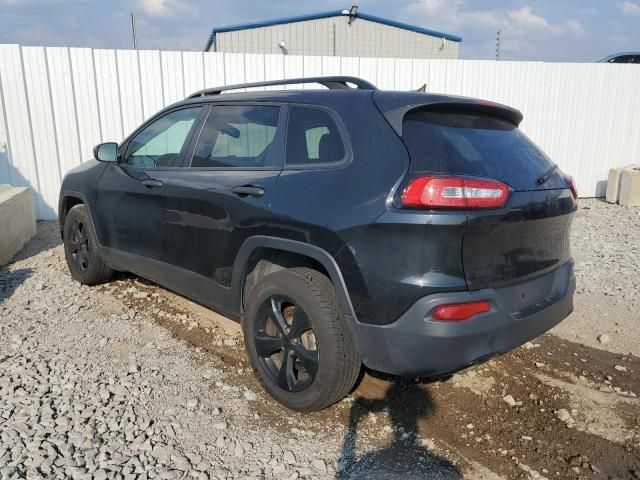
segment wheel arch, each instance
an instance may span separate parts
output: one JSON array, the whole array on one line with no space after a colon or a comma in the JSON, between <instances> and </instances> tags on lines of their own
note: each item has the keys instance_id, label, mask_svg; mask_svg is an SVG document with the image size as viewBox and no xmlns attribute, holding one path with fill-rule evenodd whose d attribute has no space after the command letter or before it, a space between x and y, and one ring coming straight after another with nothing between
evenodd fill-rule
<instances>
[{"instance_id":1,"label":"wheel arch","mask_svg":"<svg viewBox=\"0 0 640 480\"><path fill-rule=\"evenodd\" d=\"M63 236L64 224L68 213L74 206L82 204L85 205L88 215L90 225L97 243L100 247L100 243L94 223L90 206L85 195L80 192L74 191L65 191L60 195L58 215L59 221L59 225L61 236Z\"/></svg>"},{"instance_id":2,"label":"wheel arch","mask_svg":"<svg viewBox=\"0 0 640 480\"><path fill-rule=\"evenodd\" d=\"M252 264L252 258L254 254L262 249L269 251L281 252L285 254L292 254L318 264L331 281L334 287L342 308L343 314L355 319L355 314L343 276L335 260L326 250L314 245L299 241L261 235L248 238L242 245L235 260L232 277L232 290L238 292L240 312L244 314L244 293L245 283L251 272ZM311 266L309 265L294 265L298 266Z\"/></svg>"}]
</instances>

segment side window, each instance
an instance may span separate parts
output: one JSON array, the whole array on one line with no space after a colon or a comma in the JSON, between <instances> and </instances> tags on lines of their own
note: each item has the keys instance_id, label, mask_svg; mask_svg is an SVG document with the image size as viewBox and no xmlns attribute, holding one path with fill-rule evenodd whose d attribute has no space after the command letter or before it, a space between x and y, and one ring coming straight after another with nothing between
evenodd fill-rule
<instances>
[{"instance_id":1,"label":"side window","mask_svg":"<svg viewBox=\"0 0 640 480\"><path fill-rule=\"evenodd\" d=\"M270 148L277 132L280 108L276 106L239 106L221 106L213 107L204 125L196 146L191 166L196 167L241 168L264 167L267 163Z\"/></svg>"},{"instance_id":2,"label":"side window","mask_svg":"<svg viewBox=\"0 0 640 480\"><path fill-rule=\"evenodd\" d=\"M133 166L143 168L171 167L180 166L180 156L182 149L186 147L185 142L202 107L194 107L174 111L158 119L138 133L128 144L123 158L122 163Z\"/></svg>"},{"instance_id":3,"label":"side window","mask_svg":"<svg viewBox=\"0 0 640 480\"><path fill-rule=\"evenodd\" d=\"M345 147L337 126L332 116L324 110L302 107L292 107L289 116L286 151L286 164L291 165L320 164L328 164L340 162L345 158Z\"/></svg>"},{"instance_id":4,"label":"side window","mask_svg":"<svg viewBox=\"0 0 640 480\"><path fill-rule=\"evenodd\" d=\"M633 56L629 55L623 55L621 56L616 57L610 61L612 62L610 63L632 63L633 61Z\"/></svg>"}]
</instances>

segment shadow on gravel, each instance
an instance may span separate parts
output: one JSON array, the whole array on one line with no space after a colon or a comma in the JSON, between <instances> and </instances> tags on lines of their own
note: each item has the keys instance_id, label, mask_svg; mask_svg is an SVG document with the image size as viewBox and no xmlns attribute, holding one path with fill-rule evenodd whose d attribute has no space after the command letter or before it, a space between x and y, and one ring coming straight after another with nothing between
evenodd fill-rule
<instances>
[{"instance_id":1,"label":"shadow on gravel","mask_svg":"<svg viewBox=\"0 0 640 480\"><path fill-rule=\"evenodd\" d=\"M8 299L19 286L28 278L33 275L33 270L29 268L10 271L4 268L0 268L0 303L1 303Z\"/></svg>"},{"instance_id":2,"label":"shadow on gravel","mask_svg":"<svg viewBox=\"0 0 640 480\"><path fill-rule=\"evenodd\" d=\"M430 393L419 385L403 379L397 378L387 389L383 399L369 399L359 398L354 401L350 410L349 421L342 449L342 462L345 468L335 476L339 480L354 479L401 479L405 480L416 479L463 479L462 475L456 466L446 459L428 451L417 442L418 421L428 418L435 410L435 405ZM394 440L384 448L368 452L358 457L356 452L358 423L369 414L386 411L394 433Z\"/></svg>"}]
</instances>

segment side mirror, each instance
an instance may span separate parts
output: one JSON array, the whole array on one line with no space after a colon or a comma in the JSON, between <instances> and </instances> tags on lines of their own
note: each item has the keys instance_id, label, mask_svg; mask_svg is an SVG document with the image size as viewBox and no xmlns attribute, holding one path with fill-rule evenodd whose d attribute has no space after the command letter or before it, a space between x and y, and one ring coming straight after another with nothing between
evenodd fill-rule
<instances>
[{"instance_id":1,"label":"side mirror","mask_svg":"<svg viewBox=\"0 0 640 480\"><path fill-rule=\"evenodd\" d=\"M114 142L107 142L95 146L93 151L95 159L102 162L117 162L117 154L118 144Z\"/></svg>"}]
</instances>

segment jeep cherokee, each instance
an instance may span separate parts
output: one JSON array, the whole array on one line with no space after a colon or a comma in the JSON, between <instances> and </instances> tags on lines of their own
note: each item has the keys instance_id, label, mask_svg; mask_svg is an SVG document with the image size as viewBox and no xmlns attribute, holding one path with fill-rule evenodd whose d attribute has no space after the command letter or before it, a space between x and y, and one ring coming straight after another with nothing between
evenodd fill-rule
<instances>
[{"instance_id":1,"label":"jeep cherokee","mask_svg":"<svg viewBox=\"0 0 640 480\"><path fill-rule=\"evenodd\" d=\"M523 116L515 109L482 100L416 92L380 91L366 81L351 77L321 77L238 85L204 90L162 110L120 143L103 143L94 148L94 159L67 173L61 188L59 218L68 265L73 278L88 286L107 281L114 271L131 271L241 322L249 360L266 391L291 410L320 410L350 393L362 367L407 377L441 377L508 351L552 328L571 312L575 283L569 241L570 226L578 201L573 182L517 128ZM326 88L226 92L231 90L284 85L319 84Z\"/></svg>"}]
</instances>

